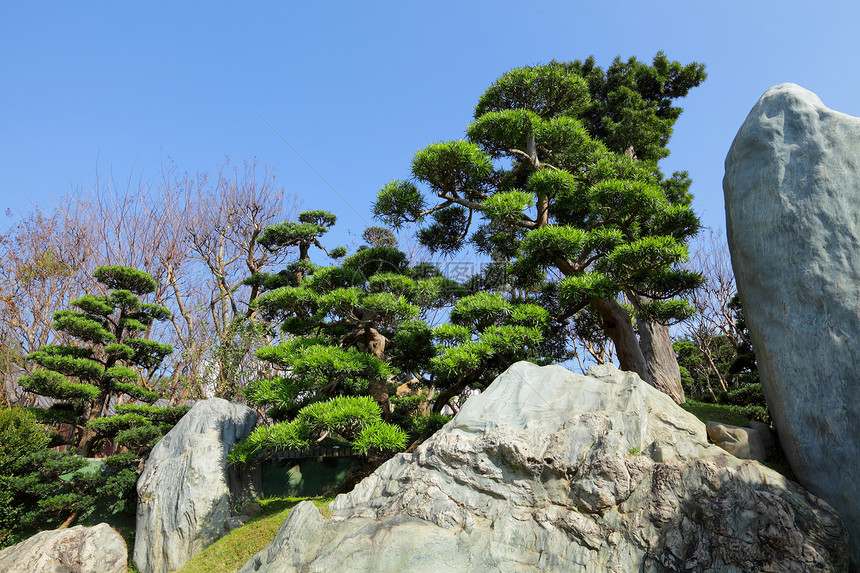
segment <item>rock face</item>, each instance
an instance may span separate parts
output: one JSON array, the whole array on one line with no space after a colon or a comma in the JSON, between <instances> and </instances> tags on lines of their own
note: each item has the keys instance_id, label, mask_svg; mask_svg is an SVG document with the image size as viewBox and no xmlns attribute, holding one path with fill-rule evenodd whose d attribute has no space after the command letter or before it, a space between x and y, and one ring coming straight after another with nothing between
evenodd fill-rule
<instances>
[{"instance_id":1,"label":"rock face","mask_svg":"<svg viewBox=\"0 0 860 573\"><path fill-rule=\"evenodd\" d=\"M127 569L127 550L123 538L105 522L94 527L78 526L66 529L43 531L16 545L0 551L0 571L7 573L124 573Z\"/></svg>"},{"instance_id":2,"label":"rock face","mask_svg":"<svg viewBox=\"0 0 860 573\"><path fill-rule=\"evenodd\" d=\"M250 433L256 421L256 414L251 408L216 398L197 403L153 449L137 485L139 497L134 553L134 562L141 573L165 573L177 569L228 531L225 527L232 515L231 509L246 496L254 496L247 489L254 485L245 483L227 467L226 456L235 444Z\"/></svg>"},{"instance_id":3,"label":"rock face","mask_svg":"<svg viewBox=\"0 0 860 573\"><path fill-rule=\"evenodd\" d=\"M628 573L632 571L839 571L847 567L847 537L839 518L828 505L759 463L739 460L707 442L704 424L636 376L608 365L592 368L585 377L556 366L540 367L521 361L504 373L482 394L471 397L453 420L411 454L399 454L330 506L334 516L326 520L309 501L296 506L271 544L246 563L241 572L336 571L576 571Z\"/></svg>"},{"instance_id":4,"label":"rock face","mask_svg":"<svg viewBox=\"0 0 860 573\"><path fill-rule=\"evenodd\" d=\"M816 95L794 84L782 84L767 91L753 108L738 133L727 156L724 182L728 240L738 287L757 356L762 388L783 447L798 481L838 509L852 537L852 570L860 571L860 475L860 259L860 119L827 109Z\"/></svg>"},{"instance_id":5,"label":"rock face","mask_svg":"<svg viewBox=\"0 0 860 573\"><path fill-rule=\"evenodd\" d=\"M754 429L715 422L706 422L706 429L708 436L714 444L740 459L752 459L758 461L766 461L766 445L758 430Z\"/></svg>"}]
</instances>

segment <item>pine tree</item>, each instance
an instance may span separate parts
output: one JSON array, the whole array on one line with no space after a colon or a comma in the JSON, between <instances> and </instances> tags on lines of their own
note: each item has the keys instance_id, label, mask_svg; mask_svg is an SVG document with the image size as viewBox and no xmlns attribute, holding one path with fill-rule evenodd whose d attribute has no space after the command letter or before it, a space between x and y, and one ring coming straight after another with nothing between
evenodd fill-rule
<instances>
[{"instance_id":1,"label":"pine tree","mask_svg":"<svg viewBox=\"0 0 860 573\"><path fill-rule=\"evenodd\" d=\"M93 455L97 432L88 423L107 415L112 401L123 395L147 403L154 403L160 395L143 385L140 371L154 372L172 350L170 346L146 339L144 335L155 321L168 319L170 313L164 306L141 302L140 297L155 291L156 283L148 274L132 268L121 266L103 266L94 271L94 278L111 291L106 295L88 294L70 302L73 309L54 312L54 328L69 344L46 345L28 357L42 367L19 381L29 391L54 399L56 403L42 416L46 420L72 422L81 433L75 441L82 456Z\"/></svg>"},{"instance_id":2,"label":"pine tree","mask_svg":"<svg viewBox=\"0 0 860 573\"><path fill-rule=\"evenodd\" d=\"M413 324L424 312L450 304L457 285L424 266L410 268L404 253L392 247L372 247L360 250L335 267L304 267L302 283L297 286L283 286L259 296L255 308L265 318L280 324L286 339L279 344L258 351L259 358L272 364L285 374L253 383L248 393L250 401L280 408L284 416L291 417L301 408L312 402L337 396L370 395L379 405L383 418L387 420L390 410L388 383L400 370L390 362L389 343L402 326Z\"/></svg>"},{"instance_id":3,"label":"pine tree","mask_svg":"<svg viewBox=\"0 0 860 573\"><path fill-rule=\"evenodd\" d=\"M419 241L436 253L459 253L467 244L488 255L510 274L512 286L527 292L540 291L562 310L559 320L567 320L589 306L598 314L605 331L615 344L622 369L634 371L679 401L684 399L675 357L665 325L688 317L693 309L681 297L699 284L702 277L679 266L687 257L686 241L697 232L700 223L690 207L689 178L683 172L666 179L657 167L680 109L672 104L704 79L703 65L682 66L659 53L651 67L632 59L625 63L617 59L605 73L591 60L515 69L503 75L480 98L465 140L436 143L416 153L411 166L412 181L392 181L381 190L374 206L375 216L395 229L410 221L423 224L418 233Z\"/></svg>"}]
</instances>

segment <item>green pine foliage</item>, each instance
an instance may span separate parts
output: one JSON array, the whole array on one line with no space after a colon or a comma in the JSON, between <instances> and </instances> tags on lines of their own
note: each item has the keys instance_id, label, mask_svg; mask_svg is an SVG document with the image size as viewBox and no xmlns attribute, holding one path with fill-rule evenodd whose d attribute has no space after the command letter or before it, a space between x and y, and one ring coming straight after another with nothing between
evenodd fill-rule
<instances>
[{"instance_id":1,"label":"green pine foliage","mask_svg":"<svg viewBox=\"0 0 860 573\"><path fill-rule=\"evenodd\" d=\"M58 344L45 346L27 357L42 368L18 381L24 388L57 401L63 406L52 410L80 413L74 423L82 431L75 444L83 455L91 455L96 433L85 424L103 416L112 400L123 395L149 404L159 399L159 394L145 387L140 374L142 370L152 373L172 350L170 346L146 339L143 335L154 322L167 319L171 313L161 306L144 302L139 298L155 291L157 285L149 275L136 269L120 266L102 266L94 272L94 277L111 291L106 295L87 294L71 302L72 309L54 313L54 328L73 343L64 345ZM50 413L46 413L45 422L57 418Z\"/></svg>"},{"instance_id":2,"label":"green pine foliage","mask_svg":"<svg viewBox=\"0 0 860 573\"><path fill-rule=\"evenodd\" d=\"M142 464L155 442L175 424L188 408L158 408L144 405L131 404L118 406L116 415L97 419L92 422L100 437L115 437L116 444L125 451L94 463L65 451L48 449L55 437L38 419L31 408L0 409L0 528L0 548L14 544L42 530L55 528L64 522L85 521L90 523L120 516L124 519L133 518L137 501L136 484Z\"/></svg>"},{"instance_id":3,"label":"green pine foliage","mask_svg":"<svg viewBox=\"0 0 860 573\"><path fill-rule=\"evenodd\" d=\"M374 396L382 410L384 419L389 415L388 386L403 370L391 357L404 358L407 366L417 366L412 346L419 347L424 356L433 351L428 341L398 335L402 326L410 332L430 332L423 319L429 311L447 306L458 294L459 285L442 277L437 270L424 267L410 268L405 254L398 250L392 232L379 228L369 228L364 237L378 246L368 246L345 258L339 266L305 268L302 277L260 295L254 308L263 318L281 324L282 342L259 350L257 356L282 374L253 382L245 393L250 402L269 407L269 414L281 419L293 419L302 408L310 404L340 396Z\"/></svg>"},{"instance_id":4,"label":"green pine foliage","mask_svg":"<svg viewBox=\"0 0 860 573\"><path fill-rule=\"evenodd\" d=\"M316 402L303 407L292 421L258 427L228 454L228 461L233 464L241 465L274 452L285 450L300 450L307 451L319 445L334 445L351 448L360 453L397 451L406 448L408 434L398 426L383 422L379 405L369 396L341 396L322 402Z\"/></svg>"},{"instance_id":5,"label":"green pine foliage","mask_svg":"<svg viewBox=\"0 0 860 573\"><path fill-rule=\"evenodd\" d=\"M617 59L606 71L594 65L593 59L514 69L500 77L479 99L472 124L466 129L467 139L436 143L416 152L411 164L411 180L395 180L382 188L373 207L376 218L395 229L417 222L419 241L431 251L448 255L470 246L503 266L508 286L554 299L550 305L559 309L562 322L589 307L606 314L607 334L616 338L616 346L635 339L626 320L619 322L617 300L628 299L632 313L644 320L668 324L688 318L694 310L682 297L701 283L701 275L681 267L688 257L686 242L699 230L699 220L690 207L689 179L684 172L665 178L656 163L668 154L666 144L681 110L673 103L705 79L703 65L671 62L660 52L650 66L633 58L625 62ZM640 348L621 348L622 367L639 371L646 360ZM474 364L480 349L460 349L461 359ZM622 336L618 328L630 329L632 336Z\"/></svg>"},{"instance_id":6,"label":"green pine foliage","mask_svg":"<svg viewBox=\"0 0 860 573\"><path fill-rule=\"evenodd\" d=\"M370 227L362 234L367 243L335 266L304 265L300 270L289 264L281 274L279 286L272 280L262 284L263 291L252 308L261 318L280 325L281 340L256 352L259 359L271 365L277 375L252 382L245 392L250 403L268 407L268 414L281 423L259 428L232 455L239 464L261 452L276 449L309 449L320 439L334 440L361 452L388 452L402 449L431 428L436 429L446 421L429 412L432 383L424 383L410 408L399 408L389 399L399 381L432 375L428 362L437 353L428 316L450 305L465 293L460 284L444 278L435 266L424 264L409 266L407 256L398 249L395 236L388 228ZM345 424L338 416L345 416L352 421ZM373 402L373 410L360 409Z\"/></svg>"},{"instance_id":7,"label":"green pine foliage","mask_svg":"<svg viewBox=\"0 0 860 573\"><path fill-rule=\"evenodd\" d=\"M499 293L481 292L462 297L450 312L450 323L441 325L432 330L432 337L436 343L434 355L430 358L427 368L439 392L434 401L432 411L437 414L455 397L467 389L483 389L513 363L522 359L544 364L560 358L552 344L554 336L549 311L542 306L525 300L510 299Z\"/></svg>"},{"instance_id":8,"label":"green pine foliage","mask_svg":"<svg viewBox=\"0 0 860 573\"><path fill-rule=\"evenodd\" d=\"M76 473L86 465L85 460L64 453L50 450L51 435L29 409L3 407L0 411L0 501L0 548L12 545L41 530L58 526L71 512L83 513L92 509L94 502L90 480L87 476Z\"/></svg>"}]
</instances>

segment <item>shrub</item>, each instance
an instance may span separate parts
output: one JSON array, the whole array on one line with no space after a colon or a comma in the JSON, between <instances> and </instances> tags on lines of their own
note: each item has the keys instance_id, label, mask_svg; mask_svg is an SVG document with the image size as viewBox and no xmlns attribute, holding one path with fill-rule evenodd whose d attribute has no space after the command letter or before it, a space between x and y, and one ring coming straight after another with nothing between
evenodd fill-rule
<instances>
[{"instance_id":1,"label":"shrub","mask_svg":"<svg viewBox=\"0 0 860 573\"><path fill-rule=\"evenodd\" d=\"M346 445L363 453L371 451L397 451L406 448L407 433L400 428L382 421L379 405L370 396L356 397L338 397L322 402L316 402L303 407L294 420L257 428L244 440L235 446L228 456L228 462L235 465L245 464L267 451L290 450L308 450L324 440Z\"/></svg>"},{"instance_id":2,"label":"shrub","mask_svg":"<svg viewBox=\"0 0 860 573\"><path fill-rule=\"evenodd\" d=\"M725 396L725 401L731 404L739 406L748 406L753 405L762 407L766 407L766 403L762 391L760 383L754 383L733 388L728 391Z\"/></svg>"}]
</instances>

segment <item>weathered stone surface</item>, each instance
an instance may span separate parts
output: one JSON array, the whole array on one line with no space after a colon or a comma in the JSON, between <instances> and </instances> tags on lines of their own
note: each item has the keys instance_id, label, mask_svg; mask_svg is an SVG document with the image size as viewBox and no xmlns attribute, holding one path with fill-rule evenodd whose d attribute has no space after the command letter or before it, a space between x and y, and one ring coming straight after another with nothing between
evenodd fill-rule
<instances>
[{"instance_id":1,"label":"weathered stone surface","mask_svg":"<svg viewBox=\"0 0 860 573\"><path fill-rule=\"evenodd\" d=\"M749 423L749 427L757 431L764 447L768 455L776 451L779 446L777 439L769 425L760 421L752 420Z\"/></svg>"},{"instance_id":2,"label":"weathered stone surface","mask_svg":"<svg viewBox=\"0 0 860 573\"><path fill-rule=\"evenodd\" d=\"M127 550L123 538L105 522L93 527L78 526L66 529L43 531L18 544L0 551L0 571L7 573L124 573L127 569Z\"/></svg>"},{"instance_id":3,"label":"weathered stone surface","mask_svg":"<svg viewBox=\"0 0 860 573\"><path fill-rule=\"evenodd\" d=\"M258 503L254 502L245 502L242 506L241 510L241 514L250 518L256 517L261 514L262 509L262 505Z\"/></svg>"},{"instance_id":4,"label":"weathered stone surface","mask_svg":"<svg viewBox=\"0 0 860 573\"><path fill-rule=\"evenodd\" d=\"M232 447L251 432L256 421L256 414L251 408L216 398L197 403L153 449L137 485L139 497L134 554L134 562L141 573L165 573L179 568L191 558L229 531L232 507L242 501L243 489L249 486L226 465L226 457Z\"/></svg>"},{"instance_id":5,"label":"weathered stone surface","mask_svg":"<svg viewBox=\"0 0 860 573\"><path fill-rule=\"evenodd\" d=\"M484 393L470 398L455 418L414 453L397 455L360 483L351 494L338 496L330 506L334 516L326 520L309 501L296 506L272 543L243 566L242 572L335 571L576 571L629 573L639 571L835 571L847 567L847 535L837 515L828 505L761 464L739 460L707 442L704 424L636 376L608 365L592 368L589 376L576 375L558 366L540 367L520 361L499 377Z\"/></svg>"},{"instance_id":6,"label":"weathered stone surface","mask_svg":"<svg viewBox=\"0 0 860 573\"><path fill-rule=\"evenodd\" d=\"M854 571L860 568L860 473L860 257L860 119L827 109L816 95L794 84L782 84L768 90L753 108L738 133L727 156L724 182L728 240L738 287L757 356L762 388L783 448L797 478L806 487L838 509L851 534Z\"/></svg>"},{"instance_id":7,"label":"weathered stone surface","mask_svg":"<svg viewBox=\"0 0 860 573\"><path fill-rule=\"evenodd\" d=\"M763 462L766 458L766 450L764 442L758 430L749 428L708 421L706 425L707 435L714 444L740 459L751 459Z\"/></svg>"}]
</instances>

